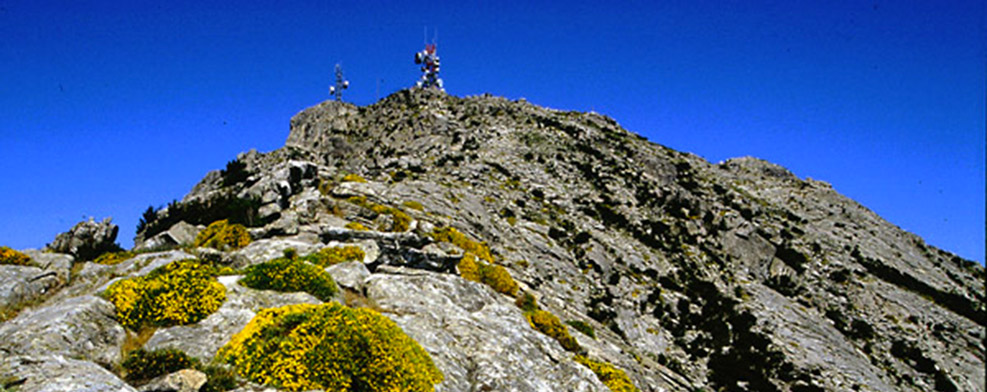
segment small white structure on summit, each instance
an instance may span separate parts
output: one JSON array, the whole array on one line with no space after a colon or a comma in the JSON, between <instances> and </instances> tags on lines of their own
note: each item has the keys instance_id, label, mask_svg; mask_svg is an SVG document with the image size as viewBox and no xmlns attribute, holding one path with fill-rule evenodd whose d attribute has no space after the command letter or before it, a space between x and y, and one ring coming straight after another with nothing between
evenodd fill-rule
<instances>
[{"instance_id":1,"label":"small white structure on summit","mask_svg":"<svg viewBox=\"0 0 987 392\"><path fill-rule=\"evenodd\" d=\"M444 92L443 83L442 79L438 76L440 68L440 59L436 52L436 44L426 44L425 49L415 54L415 64L421 64L422 77L415 85L419 88L435 88Z\"/></svg>"},{"instance_id":2,"label":"small white structure on summit","mask_svg":"<svg viewBox=\"0 0 987 392\"><path fill-rule=\"evenodd\" d=\"M349 81L345 80L343 76L342 65L338 63L335 66L335 85L330 87L329 92L330 96L334 97L338 101L342 101L342 90L347 89L349 85Z\"/></svg>"}]
</instances>

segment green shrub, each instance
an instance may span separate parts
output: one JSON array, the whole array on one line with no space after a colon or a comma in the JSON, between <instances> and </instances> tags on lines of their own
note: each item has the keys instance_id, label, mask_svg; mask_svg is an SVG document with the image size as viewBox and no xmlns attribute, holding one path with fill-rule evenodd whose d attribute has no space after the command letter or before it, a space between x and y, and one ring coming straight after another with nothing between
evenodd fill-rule
<instances>
[{"instance_id":1,"label":"green shrub","mask_svg":"<svg viewBox=\"0 0 987 392\"><path fill-rule=\"evenodd\" d=\"M114 283L104 292L104 296L115 306L117 319L125 327L136 330L145 325L160 326L185 325L200 321L219 308L226 298L225 287L215 279L214 272L211 267L201 265L195 259L176 261L158 268L147 275L121 280Z\"/></svg>"},{"instance_id":2,"label":"green shrub","mask_svg":"<svg viewBox=\"0 0 987 392\"><path fill-rule=\"evenodd\" d=\"M531 294L527 292L517 298L515 302L516 306L517 306L525 312L532 312L539 309L535 297Z\"/></svg>"},{"instance_id":3,"label":"green shrub","mask_svg":"<svg viewBox=\"0 0 987 392\"><path fill-rule=\"evenodd\" d=\"M193 244L196 247L208 247L225 251L230 250L236 250L244 247L250 243L251 239L247 230L243 225L237 224L231 224L226 220L220 220L210 224L207 228L198 234Z\"/></svg>"},{"instance_id":4,"label":"green shrub","mask_svg":"<svg viewBox=\"0 0 987 392\"><path fill-rule=\"evenodd\" d=\"M323 301L330 301L337 291L337 287L329 274L319 267L304 261L295 259L279 258L266 262L248 267L245 276L238 282L244 286L261 290L272 290L284 292L306 292Z\"/></svg>"},{"instance_id":5,"label":"green shrub","mask_svg":"<svg viewBox=\"0 0 987 392\"><path fill-rule=\"evenodd\" d=\"M568 351L577 353L582 350L576 339L571 336L566 328L557 317L548 311L540 310L536 310L531 312L526 312L525 316L532 327L557 341Z\"/></svg>"},{"instance_id":6,"label":"green shrub","mask_svg":"<svg viewBox=\"0 0 987 392\"><path fill-rule=\"evenodd\" d=\"M354 261L361 261L365 258L365 253L359 246L346 245L348 246L331 247L327 247L302 258L302 260L324 267L340 263Z\"/></svg>"},{"instance_id":7,"label":"green shrub","mask_svg":"<svg viewBox=\"0 0 987 392\"><path fill-rule=\"evenodd\" d=\"M222 186L226 187L247 180L251 173L245 169L247 165L237 159L228 162L225 169L221 171L222 182Z\"/></svg>"},{"instance_id":8,"label":"green shrub","mask_svg":"<svg viewBox=\"0 0 987 392\"><path fill-rule=\"evenodd\" d=\"M352 309L334 302L320 305L300 304L262 310L218 352L217 358L233 365L239 375L251 381L290 391L321 389L333 391L430 391L444 378L426 352L391 320L372 310L364 308Z\"/></svg>"},{"instance_id":9,"label":"green shrub","mask_svg":"<svg viewBox=\"0 0 987 392\"><path fill-rule=\"evenodd\" d=\"M567 320L566 323L568 325L579 331L585 335L590 337L596 339L595 331L593 327L587 323L580 320Z\"/></svg>"},{"instance_id":10,"label":"green shrub","mask_svg":"<svg viewBox=\"0 0 987 392\"><path fill-rule=\"evenodd\" d=\"M175 372L179 370L194 368L198 367L199 363L195 358L190 357L180 350L174 349L163 349L148 351L141 349L136 349L128 354L126 358L121 365L125 372L125 380L131 383L141 383L152 380L157 377Z\"/></svg>"},{"instance_id":11,"label":"green shrub","mask_svg":"<svg viewBox=\"0 0 987 392\"><path fill-rule=\"evenodd\" d=\"M213 365L201 367L200 370L207 375L207 382L199 388L199 392L220 392L232 390L238 387L234 371L231 369L223 366Z\"/></svg>"},{"instance_id":12,"label":"green shrub","mask_svg":"<svg viewBox=\"0 0 987 392\"><path fill-rule=\"evenodd\" d=\"M611 363L592 360L585 356L577 355L574 358L577 362L585 366L595 373L598 379L613 392L637 392L638 390L629 379L623 370L616 368Z\"/></svg>"},{"instance_id":13,"label":"green shrub","mask_svg":"<svg viewBox=\"0 0 987 392\"><path fill-rule=\"evenodd\" d=\"M30 257L23 253L5 246L0 246L0 264L32 266L35 264Z\"/></svg>"},{"instance_id":14,"label":"green shrub","mask_svg":"<svg viewBox=\"0 0 987 392\"><path fill-rule=\"evenodd\" d=\"M93 261L98 264L111 265L119 264L119 263L132 258L135 256L135 252L123 251L117 252L107 252L102 254Z\"/></svg>"},{"instance_id":15,"label":"green shrub","mask_svg":"<svg viewBox=\"0 0 987 392\"><path fill-rule=\"evenodd\" d=\"M258 197L238 198L234 192L227 192L206 201L193 200L188 202L173 201L167 205L166 214L151 206L144 212L137 226L137 232L145 238L150 238L157 234L167 230L173 225L181 221L194 225L206 224L225 219L231 223L240 224L250 227L262 226L270 222L260 218L258 213L262 200Z\"/></svg>"}]
</instances>

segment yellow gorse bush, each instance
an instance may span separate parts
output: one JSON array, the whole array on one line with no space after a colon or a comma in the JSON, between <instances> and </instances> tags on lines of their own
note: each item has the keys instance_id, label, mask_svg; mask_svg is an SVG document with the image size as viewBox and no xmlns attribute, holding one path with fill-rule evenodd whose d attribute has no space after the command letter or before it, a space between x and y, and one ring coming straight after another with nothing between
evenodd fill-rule
<instances>
[{"instance_id":1,"label":"yellow gorse bush","mask_svg":"<svg viewBox=\"0 0 987 392\"><path fill-rule=\"evenodd\" d=\"M570 335L565 325L554 315L548 311L540 310L534 310L524 314L529 323L532 327L559 342L567 351L574 352L579 352L581 348L575 338Z\"/></svg>"},{"instance_id":2,"label":"yellow gorse bush","mask_svg":"<svg viewBox=\"0 0 987 392\"><path fill-rule=\"evenodd\" d=\"M23 253L5 246L0 246L0 264L31 266L34 265L30 257Z\"/></svg>"},{"instance_id":3,"label":"yellow gorse bush","mask_svg":"<svg viewBox=\"0 0 987 392\"><path fill-rule=\"evenodd\" d=\"M398 208L377 204L368 200L365 196L352 196L347 200L351 203L370 210L379 215L392 215L392 226L386 230L393 232L404 232L410 230L411 217L405 212Z\"/></svg>"},{"instance_id":4,"label":"yellow gorse bush","mask_svg":"<svg viewBox=\"0 0 987 392\"><path fill-rule=\"evenodd\" d=\"M146 276L125 279L115 282L105 291L104 296L115 306L117 319L125 327L136 330L144 325L165 326L190 324L200 321L218 309L226 298L225 287L215 279L211 267L201 265L195 260L188 259L174 262L156 269Z\"/></svg>"},{"instance_id":5,"label":"yellow gorse bush","mask_svg":"<svg viewBox=\"0 0 987 392\"><path fill-rule=\"evenodd\" d=\"M493 262L493 258L488 246L482 242L475 242L454 228L446 227L432 231L432 236L436 241L452 243L463 250L463 256L457 266L460 276L468 280L486 284L498 292L512 296L517 294L519 287L505 268L498 265L488 264Z\"/></svg>"},{"instance_id":6,"label":"yellow gorse bush","mask_svg":"<svg viewBox=\"0 0 987 392\"><path fill-rule=\"evenodd\" d=\"M102 254L93 261L98 264L110 265L114 265L134 257L136 255L132 252L126 251L122 251L118 252L107 252Z\"/></svg>"},{"instance_id":7,"label":"yellow gorse bush","mask_svg":"<svg viewBox=\"0 0 987 392\"><path fill-rule=\"evenodd\" d=\"M303 259L319 266L324 267L344 262L355 261L361 261L365 258L365 253L360 247L351 245L346 246L332 247L327 247L302 258Z\"/></svg>"},{"instance_id":8,"label":"yellow gorse bush","mask_svg":"<svg viewBox=\"0 0 987 392\"><path fill-rule=\"evenodd\" d=\"M196 247L208 247L225 251L230 250L234 250L242 248L249 244L251 240L249 233L243 225L237 224L230 224L226 219L212 222L205 230L198 234L193 244Z\"/></svg>"},{"instance_id":9,"label":"yellow gorse bush","mask_svg":"<svg viewBox=\"0 0 987 392\"><path fill-rule=\"evenodd\" d=\"M605 385L613 392L637 392L638 390L627 376L623 370L616 368L611 363L592 360L585 356L577 355L574 358L577 362L585 366L595 373L600 381Z\"/></svg>"},{"instance_id":10,"label":"yellow gorse bush","mask_svg":"<svg viewBox=\"0 0 987 392\"><path fill-rule=\"evenodd\" d=\"M338 290L331 276L324 269L302 260L286 258L279 258L266 262L248 267L244 278L240 279L239 283L247 287L262 290L274 290L284 292L306 292L323 301L329 301Z\"/></svg>"},{"instance_id":11,"label":"yellow gorse bush","mask_svg":"<svg viewBox=\"0 0 987 392\"><path fill-rule=\"evenodd\" d=\"M322 389L330 391L430 391L444 378L427 353L391 320L370 309L352 309L334 302L320 305L300 304L262 310L218 352L217 358L233 365L239 375L252 381L291 391Z\"/></svg>"}]
</instances>

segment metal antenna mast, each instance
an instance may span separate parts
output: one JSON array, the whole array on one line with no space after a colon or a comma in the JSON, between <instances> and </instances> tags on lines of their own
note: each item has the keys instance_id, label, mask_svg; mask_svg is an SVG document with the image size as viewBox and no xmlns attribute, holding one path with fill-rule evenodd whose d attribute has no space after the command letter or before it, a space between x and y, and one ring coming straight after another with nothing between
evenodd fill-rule
<instances>
[{"instance_id":1,"label":"metal antenna mast","mask_svg":"<svg viewBox=\"0 0 987 392\"><path fill-rule=\"evenodd\" d=\"M444 92L443 83L442 79L438 76L440 68L440 59L436 52L437 46L435 42L437 39L437 33L436 38L431 44L426 43L424 50L415 54L415 64L421 64L422 77L415 85L419 88L434 88ZM427 31L425 35L427 36Z\"/></svg>"},{"instance_id":2,"label":"metal antenna mast","mask_svg":"<svg viewBox=\"0 0 987 392\"><path fill-rule=\"evenodd\" d=\"M347 89L349 85L349 81L344 79L343 72L341 64L337 63L335 66L335 85L330 87L329 92L330 96L334 97L336 101L342 101L342 90Z\"/></svg>"}]
</instances>

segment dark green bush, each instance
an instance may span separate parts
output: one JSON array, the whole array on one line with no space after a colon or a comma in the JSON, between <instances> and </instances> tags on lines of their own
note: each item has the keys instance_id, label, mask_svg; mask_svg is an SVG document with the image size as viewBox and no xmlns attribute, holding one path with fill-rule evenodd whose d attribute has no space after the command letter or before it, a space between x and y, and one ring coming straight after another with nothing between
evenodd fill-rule
<instances>
[{"instance_id":1,"label":"dark green bush","mask_svg":"<svg viewBox=\"0 0 987 392\"><path fill-rule=\"evenodd\" d=\"M225 169L221 171L222 181L222 186L226 187L244 181L249 177L251 173L245 169L247 165L237 159L228 162Z\"/></svg>"},{"instance_id":2,"label":"dark green bush","mask_svg":"<svg viewBox=\"0 0 987 392\"><path fill-rule=\"evenodd\" d=\"M307 262L296 259L279 258L266 262L248 267L244 278L239 281L240 285L261 290L274 290L284 292L306 292L324 301L329 301L337 293L337 288L330 275L321 268Z\"/></svg>"},{"instance_id":3,"label":"dark green bush","mask_svg":"<svg viewBox=\"0 0 987 392\"><path fill-rule=\"evenodd\" d=\"M164 349L149 351L142 349L138 349L129 353L121 365L125 372L125 380L131 383L140 383L152 380L157 377L175 372L179 370L198 367L199 363L195 358L190 357L180 350L174 349Z\"/></svg>"},{"instance_id":4,"label":"dark green bush","mask_svg":"<svg viewBox=\"0 0 987 392\"><path fill-rule=\"evenodd\" d=\"M592 337L590 338L596 339L595 331L593 327L587 323L580 320L567 320L566 324L581 332L587 336Z\"/></svg>"},{"instance_id":5,"label":"dark green bush","mask_svg":"<svg viewBox=\"0 0 987 392\"><path fill-rule=\"evenodd\" d=\"M145 211L137 226L137 234L143 233L144 238L149 238L168 229L180 220L193 225L201 224L206 225L216 221L226 219L232 224L241 224L247 227L262 226L270 222L260 219L258 212L261 202L259 198L238 198L234 193L227 193L204 202L195 200L184 203L176 201L169 203L166 214L160 214L160 211L152 206Z\"/></svg>"}]
</instances>

